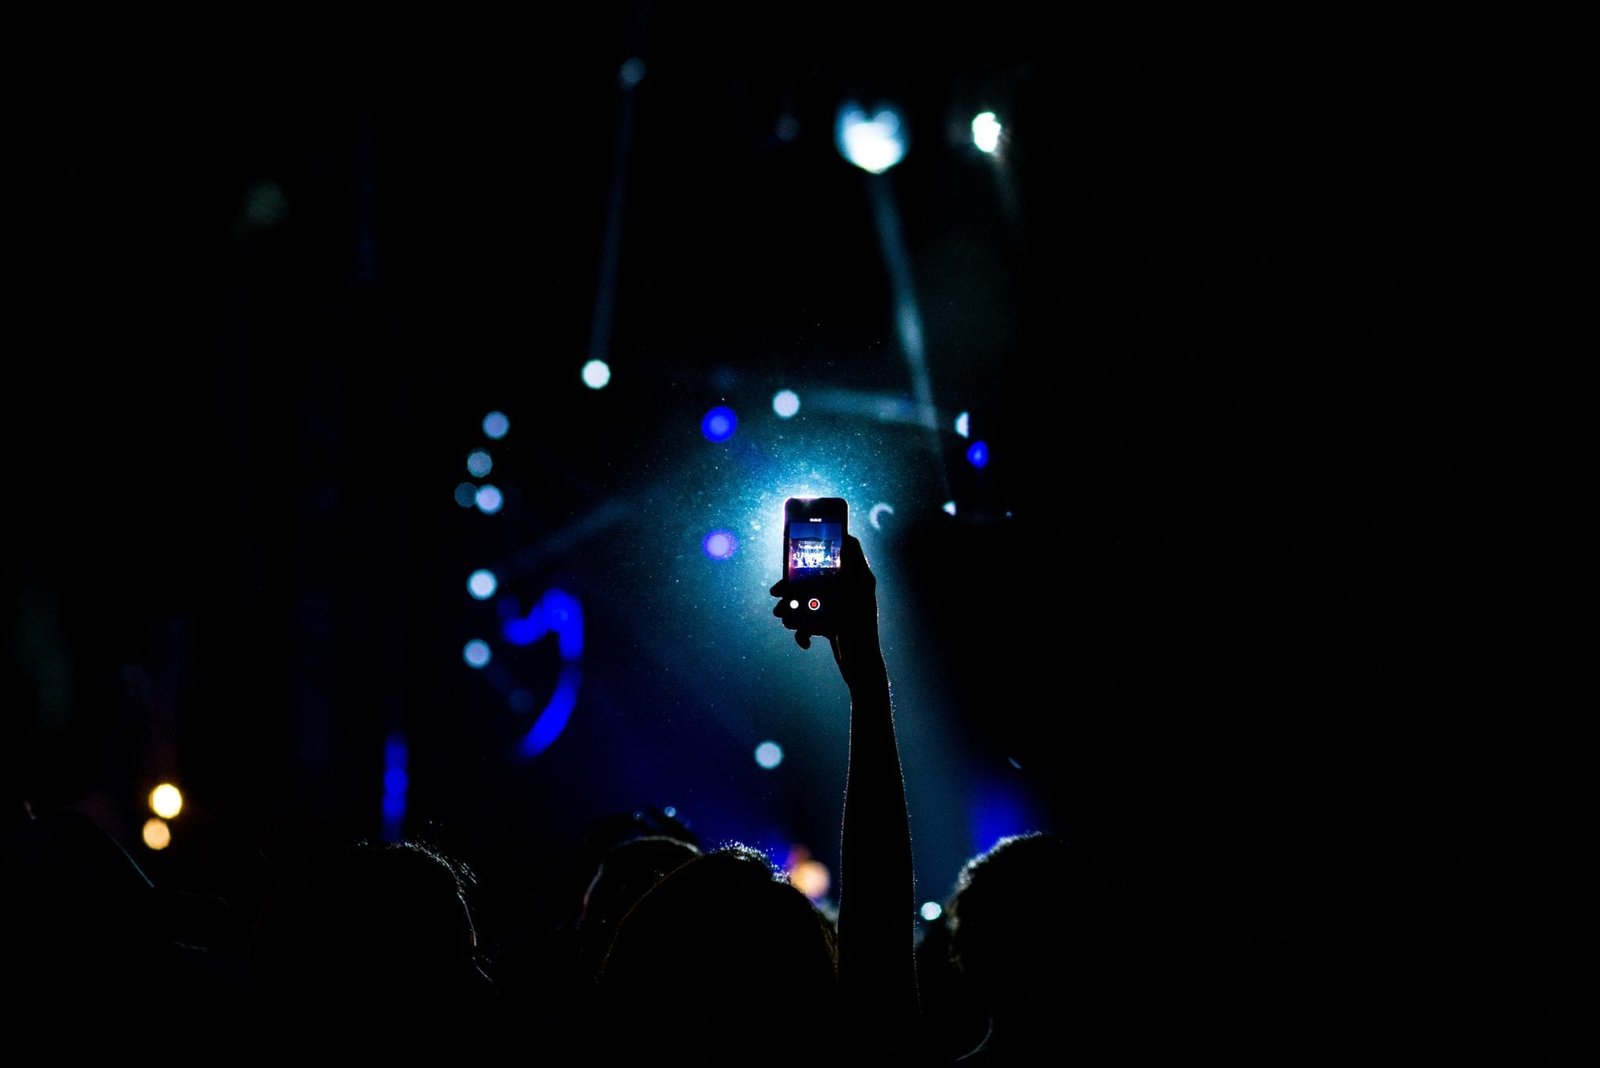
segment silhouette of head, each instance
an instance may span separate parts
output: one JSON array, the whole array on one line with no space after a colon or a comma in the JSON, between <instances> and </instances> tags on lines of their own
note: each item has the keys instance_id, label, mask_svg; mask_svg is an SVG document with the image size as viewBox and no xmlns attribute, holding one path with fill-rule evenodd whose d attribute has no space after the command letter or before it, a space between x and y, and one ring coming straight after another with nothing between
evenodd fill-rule
<instances>
[{"instance_id":1,"label":"silhouette of head","mask_svg":"<svg viewBox=\"0 0 1600 1068\"><path fill-rule=\"evenodd\" d=\"M626 1055L658 1049L662 1034L688 1027L716 1040L689 1058L698 1063L721 1062L719 1050L733 1063L747 1063L771 1043L800 1036L827 1043L837 1024L837 960L835 931L825 915L757 849L733 843L686 860L649 889L623 917L598 975L595 1037L620 1046Z\"/></svg>"},{"instance_id":2,"label":"silhouette of head","mask_svg":"<svg viewBox=\"0 0 1600 1068\"><path fill-rule=\"evenodd\" d=\"M703 853L698 847L681 839L666 835L646 835L619 843L609 851L599 865L584 894L578 926L581 957L591 972L598 971L618 924L629 909L647 892L676 868Z\"/></svg>"},{"instance_id":3,"label":"silhouette of head","mask_svg":"<svg viewBox=\"0 0 1600 1068\"><path fill-rule=\"evenodd\" d=\"M263 1005L276 1008L290 1006L333 1014L354 1004L377 1005L386 1016L413 1010L432 1012L470 1009L487 997L488 979L476 963L476 933L466 894L474 879L466 866L421 843L359 843L305 857L289 867L270 891L258 915L247 946L246 969L251 991Z\"/></svg>"},{"instance_id":4,"label":"silhouette of head","mask_svg":"<svg viewBox=\"0 0 1600 1068\"><path fill-rule=\"evenodd\" d=\"M1083 888L1078 884L1075 859L1064 840L1041 831L1002 838L992 848L968 860L960 872L946 915L952 957L965 976L980 988L994 994L1037 986L1041 978L1055 982L1069 953L1067 911L1082 904Z\"/></svg>"},{"instance_id":5,"label":"silhouette of head","mask_svg":"<svg viewBox=\"0 0 1600 1068\"><path fill-rule=\"evenodd\" d=\"M1093 860L1059 837L1042 831L1006 837L964 864L946 911L950 955L968 990L992 1021L991 1041L1026 1033L1055 1032L1081 1043L1111 1041L1130 1009L1128 978L1133 965L1125 919L1126 901Z\"/></svg>"},{"instance_id":6,"label":"silhouette of head","mask_svg":"<svg viewBox=\"0 0 1600 1068\"><path fill-rule=\"evenodd\" d=\"M168 984L190 978L209 981L194 954L221 938L225 920L224 903L200 895L175 893L156 886L117 840L83 812L61 808L18 821L0 840L0 898L7 930L6 957L31 989L120 993L156 982Z\"/></svg>"}]
</instances>

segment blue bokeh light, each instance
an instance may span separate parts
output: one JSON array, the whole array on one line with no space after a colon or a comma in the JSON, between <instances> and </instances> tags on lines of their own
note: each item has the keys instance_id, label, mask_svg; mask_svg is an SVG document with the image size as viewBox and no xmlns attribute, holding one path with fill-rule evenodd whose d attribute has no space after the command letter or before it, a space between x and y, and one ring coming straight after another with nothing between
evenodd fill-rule
<instances>
[{"instance_id":1,"label":"blue bokeh light","mask_svg":"<svg viewBox=\"0 0 1600 1068\"><path fill-rule=\"evenodd\" d=\"M551 588L530 610L526 616L517 615L514 611L502 622L502 634L512 645L527 646L541 639L548 633L555 632L563 660L576 660L582 656L584 646L583 609L577 598L560 589Z\"/></svg>"},{"instance_id":2,"label":"blue bokeh light","mask_svg":"<svg viewBox=\"0 0 1600 1068\"><path fill-rule=\"evenodd\" d=\"M399 841L403 833L409 783L408 765L408 745L403 734L395 731L386 737L384 745L384 757L383 794L381 806L382 816L382 838L386 841Z\"/></svg>"},{"instance_id":3,"label":"blue bokeh light","mask_svg":"<svg viewBox=\"0 0 1600 1068\"><path fill-rule=\"evenodd\" d=\"M732 437L737 427L737 417L733 410L726 406L717 406L710 409L702 419L701 428L702 434L711 442L722 442Z\"/></svg>"},{"instance_id":4,"label":"blue bokeh light","mask_svg":"<svg viewBox=\"0 0 1600 1068\"><path fill-rule=\"evenodd\" d=\"M485 600L493 596L498 587L498 580L494 572L488 569L477 569L469 576L467 584L470 596L478 600Z\"/></svg>"},{"instance_id":5,"label":"blue bokeh light","mask_svg":"<svg viewBox=\"0 0 1600 1068\"><path fill-rule=\"evenodd\" d=\"M713 531L707 535L703 542L703 550L707 556L717 560L725 560L732 557L738 549L738 541L735 535L729 531L720 529Z\"/></svg>"},{"instance_id":6,"label":"blue bokeh light","mask_svg":"<svg viewBox=\"0 0 1600 1068\"><path fill-rule=\"evenodd\" d=\"M974 468L981 469L986 466L989 461L989 450L986 442L980 440L972 443L966 451L967 462Z\"/></svg>"},{"instance_id":7,"label":"blue bokeh light","mask_svg":"<svg viewBox=\"0 0 1600 1068\"><path fill-rule=\"evenodd\" d=\"M563 731L576 705L582 671L575 663L567 663L563 668L552 696L533 726L524 737L520 746L522 756L530 758L536 756L550 747Z\"/></svg>"},{"instance_id":8,"label":"blue bokeh light","mask_svg":"<svg viewBox=\"0 0 1600 1068\"><path fill-rule=\"evenodd\" d=\"M503 495L496 485L486 484L478 488L475 497L475 502L479 510L485 514L492 515L498 513L504 505Z\"/></svg>"}]
</instances>

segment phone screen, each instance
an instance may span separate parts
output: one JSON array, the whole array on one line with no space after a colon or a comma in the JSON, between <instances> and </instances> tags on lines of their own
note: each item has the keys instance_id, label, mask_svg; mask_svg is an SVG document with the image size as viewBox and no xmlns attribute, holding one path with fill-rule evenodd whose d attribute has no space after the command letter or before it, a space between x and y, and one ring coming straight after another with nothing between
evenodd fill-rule
<instances>
[{"instance_id":1,"label":"phone screen","mask_svg":"<svg viewBox=\"0 0 1600 1068\"><path fill-rule=\"evenodd\" d=\"M814 634L831 636L834 632L833 605L842 564L844 542L848 534L848 506L842 497L790 498L785 502L783 529L783 575L789 582L790 609L801 611L805 629Z\"/></svg>"},{"instance_id":2,"label":"phone screen","mask_svg":"<svg viewBox=\"0 0 1600 1068\"><path fill-rule=\"evenodd\" d=\"M786 579L800 582L835 577L841 568L844 541L848 533L848 506L844 498L832 497L790 498L785 501L783 521L783 572Z\"/></svg>"},{"instance_id":3,"label":"phone screen","mask_svg":"<svg viewBox=\"0 0 1600 1068\"><path fill-rule=\"evenodd\" d=\"M816 517L789 519L787 531L787 577L792 580L821 577L835 573L840 568L844 527L842 522Z\"/></svg>"}]
</instances>

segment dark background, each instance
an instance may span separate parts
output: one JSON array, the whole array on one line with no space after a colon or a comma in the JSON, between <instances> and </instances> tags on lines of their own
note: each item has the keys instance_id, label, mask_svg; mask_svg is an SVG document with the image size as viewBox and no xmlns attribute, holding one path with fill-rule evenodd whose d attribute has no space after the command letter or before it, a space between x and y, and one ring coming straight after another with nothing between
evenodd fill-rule
<instances>
[{"instance_id":1,"label":"dark background","mask_svg":"<svg viewBox=\"0 0 1600 1068\"><path fill-rule=\"evenodd\" d=\"M1013 830L1053 828L1120 863L1176 973L1227 1017L1312 1019L1434 1042L1515 1018L1546 1026L1563 1004L1535 966L1518 986L1536 1013L1510 1015L1502 959L1543 962L1560 927L1568 844L1559 727L1582 650L1564 593L1591 574L1574 529L1583 498L1574 348L1546 334L1575 283L1545 268L1568 171L1546 155L1563 69L1515 39L1285 33L1260 48L1213 26L1216 38L1103 36L997 12L992 36L947 15L890 11L763 14L602 7L518 32L372 32L277 49L63 50L17 95L11 252L24 280L5 396L10 478L6 769L34 805L83 805L134 844L149 786L173 776L190 801L166 853L135 850L154 878L250 901L268 872L311 841L379 834L384 738L400 731L410 744L407 833L433 835L480 870L491 931L525 900L568 903L593 820L669 804L700 833L835 856L847 703L823 648L802 653L768 612L782 497L802 486L846 496L881 583L922 899L943 898L961 860ZM567 732L532 762L510 755L529 722L459 656L491 610L463 596L466 573L489 562L526 605L552 585L577 593L587 610L582 689ZM968 410L994 461L975 472L955 436L817 409L781 424L766 405L777 387L910 397L868 182L887 183L903 229L940 413ZM876 179L844 163L831 141L835 109L850 97L898 102L911 126L906 160ZM492 477L508 504L491 520L451 500L490 409L513 416ZM541 701L558 671L546 642L496 664ZM998 161L962 139L979 107L996 109L1008 132ZM600 393L578 383L599 322L616 378ZM718 524L740 531L741 554L713 573L698 540ZM716 402L740 411L740 433L713 447L697 425ZM755 770L748 753L769 736L789 751L781 774ZM631 95L617 81L630 55L647 65ZM876 501L894 505L882 531L862 523Z\"/></svg>"}]
</instances>

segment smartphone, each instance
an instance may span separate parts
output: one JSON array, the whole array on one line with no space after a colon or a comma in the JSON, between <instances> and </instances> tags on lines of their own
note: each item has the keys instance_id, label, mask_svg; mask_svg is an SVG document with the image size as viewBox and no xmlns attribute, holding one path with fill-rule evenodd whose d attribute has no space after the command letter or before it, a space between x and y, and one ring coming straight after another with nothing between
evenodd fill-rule
<instances>
[{"instance_id":1,"label":"smartphone","mask_svg":"<svg viewBox=\"0 0 1600 1068\"><path fill-rule=\"evenodd\" d=\"M844 540L848 530L848 509L845 499L838 497L793 498L785 500L783 527L783 576L790 584L791 596L808 632L831 637L836 631L831 613L841 566Z\"/></svg>"}]
</instances>

